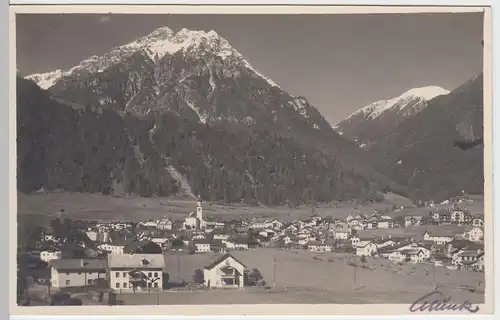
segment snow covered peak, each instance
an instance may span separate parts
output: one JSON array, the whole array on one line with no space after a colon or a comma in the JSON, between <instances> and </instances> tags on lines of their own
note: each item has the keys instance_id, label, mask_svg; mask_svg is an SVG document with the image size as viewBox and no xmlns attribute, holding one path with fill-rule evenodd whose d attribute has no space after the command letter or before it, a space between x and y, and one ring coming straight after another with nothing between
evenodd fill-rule
<instances>
[{"instance_id":1,"label":"snow covered peak","mask_svg":"<svg viewBox=\"0 0 500 320\"><path fill-rule=\"evenodd\" d=\"M414 97L419 97L426 100L430 100L438 96L445 95L451 92L438 86L424 86L426 87L414 88L409 90L404 93L399 97L404 98L413 96Z\"/></svg>"},{"instance_id":2,"label":"snow covered peak","mask_svg":"<svg viewBox=\"0 0 500 320\"><path fill-rule=\"evenodd\" d=\"M58 79L62 76L63 72L62 70L58 69L53 71L45 73L38 73L27 76L26 79L28 79L34 81L40 87L44 89L47 89L51 87L55 82Z\"/></svg>"},{"instance_id":3,"label":"snow covered peak","mask_svg":"<svg viewBox=\"0 0 500 320\"><path fill-rule=\"evenodd\" d=\"M398 111L402 111L406 109L413 109L411 110L406 110L409 114L419 112L425 107L424 103L438 96L449 94L449 91L438 86L427 86L423 87L415 88L408 90L399 96L391 99L377 101L365 107L358 110L349 116L345 121L350 119L355 116L362 114L368 119L374 119L379 117L386 112L397 108Z\"/></svg>"},{"instance_id":4,"label":"snow covered peak","mask_svg":"<svg viewBox=\"0 0 500 320\"><path fill-rule=\"evenodd\" d=\"M163 57L168 54L172 55L178 52L197 58L204 58L207 54L218 57L224 60L229 58L237 64L242 65L253 72L253 73L267 81L272 86L279 87L276 83L261 74L253 68L247 60L229 44L229 42L212 29L208 32L203 31L191 30L184 28L177 32L167 27L161 27L148 34L129 43L116 47L101 57L95 56L90 57L68 70L58 70L51 72L31 75L25 78L33 80L43 89L47 89L54 85L61 77L67 76L80 71L87 73L101 72L111 66L120 62L125 58L139 51L146 53L153 62L156 62Z\"/></svg>"},{"instance_id":5,"label":"snow covered peak","mask_svg":"<svg viewBox=\"0 0 500 320\"><path fill-rule=\"evenodd\" d=\"M160 59L167 54L173 54L179 51L188 52L201 53L207 50L223 58L223 59L231 55L239 55L229 44L227 40L221 37L213 30L208 32L191 30L184 28L176 33L168 27L162 27L154 31L148 35L140 38L134 41L116 48L115 50L126 51L130 51L145 50L152 60Z\"/></svg>"}]
</instances>

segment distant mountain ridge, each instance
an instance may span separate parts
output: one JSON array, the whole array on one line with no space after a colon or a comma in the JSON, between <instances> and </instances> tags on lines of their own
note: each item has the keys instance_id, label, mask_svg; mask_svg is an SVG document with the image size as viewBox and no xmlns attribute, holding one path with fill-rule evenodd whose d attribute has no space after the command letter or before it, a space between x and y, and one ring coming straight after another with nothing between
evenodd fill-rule
<instances>
[{"instance_id":1,"label":"distant mountain ridge","mask_svg":"<svg viewBox=\"0 0 500 320\"><path fill-rule=\"evenodd\" d=\"M404 121L393 130L378 139L367 152L367 157L376 168L398 183L407 185L414 199L429 200L443 200L461 193L463 191L473 194L482 194L484 190L484 147L480 145L464 151L456 147L454 141L471 138L463 136L463 128L476 138L483 137L483 115L484 111L483 100L483 74L482 73L467 81L447 95L443 95L429 101L427 106L420 112Z\"/></svg>"},{"instance_id":2,"label":"distant mountain ridge","mask_svg":"<svg viewBox=\"0 0 500 320\"><path fill-rule=\"evenodd\" d=\"M135 193L147 196L175 194L182 188L187 194L199 194L208 200L234 202L259 202L269 204L294 204L375 197L377 192L397 188L395 184L366 163L359 148L335 132L321 114L305 98L293 96L254 69L228 42L214 31L206 32L183 29L177 33L164 27L132 42L115 48L101 57L94 56L69 69L34 75L18 80L19 177L21 190L27 191L42 187L47 190L57 188L87 192L120 193ZM46 117L45 112L58 114L56 119ZM39 142L35 149L28 142L33 139ZM40 90L28 78L49 91Z\"/></svg>"},{"instance_id":3,"label":"distant mountain ridge","mask_svg":"<svg viewBox=\"0 0 500 320\"><path fill-rule=\"evenodd\" d=\"M380 137L394 129L405 120L417 114L423 110L429 105L429 101L437 97L444 95L449 94L449 91L437 86L427 86L408 90L399 96L386 100L380 100L358 110L341 122L334 126L335 130L364 148L369 148Z\"/></svg>"}]
</instances>

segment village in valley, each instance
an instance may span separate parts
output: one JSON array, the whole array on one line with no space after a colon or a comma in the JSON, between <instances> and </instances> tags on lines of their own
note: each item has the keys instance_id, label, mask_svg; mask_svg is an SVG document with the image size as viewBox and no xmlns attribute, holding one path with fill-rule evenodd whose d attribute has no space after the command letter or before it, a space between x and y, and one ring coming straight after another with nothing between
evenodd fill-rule
<instances>
[{"instance_id":1,"label":"village in valley","mask_svg":"<svg viewBox=\"0 0 500 320\"><path fill-rule=\"evenodd\" d=\"M149 219L142 221L99 221L72 219L63 208L47 227L33 227L18 246L18 302L23 305L156 304L224 303L236 299L233 303L266 303L279 302L308 303L303 294L314 292L314 300L326 303L342 302L341 297L362 303L375 303L387 295L387 301L404 302L414 296L409 291L416 293L440 286L458 289L474 295L484 289L484 213L471 212L465 204L475 201L465 195L440 203L439 209L431 203L419 209L426 214L411 214L411 209L399 208L386 212L358 213L354 212L346 217L322 216L312 208L309 217L291 221L274 217L235 219L208 216L203 210L207 204L198 199L194 211L183 218L175 220L166 215L159 219ZM402 278L416 282L405 292ZM265 293L271 295L264 299L258 298ZM207 295L215 300L210 303ZM380 293L373 296L373 290Z\"/></svg>"}]
</instances>

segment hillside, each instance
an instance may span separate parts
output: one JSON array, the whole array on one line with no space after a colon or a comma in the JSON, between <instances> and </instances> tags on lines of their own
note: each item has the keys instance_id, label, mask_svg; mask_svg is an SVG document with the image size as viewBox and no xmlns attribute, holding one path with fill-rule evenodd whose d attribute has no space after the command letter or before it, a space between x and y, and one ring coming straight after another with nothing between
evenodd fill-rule
<instances>
[{"instance_id":1,"label":"hillside","mask_svg":"<svg viewBox=\"0 0 500 320\"><path fill-rule=\"evenodd\" d=\"M436 97L448 94L449 91L436 86L427 86L429 87L414 88L409 90L398 96L391 99L378 101L371 104L358 110L336 125L334 129L348 139L356 143L365 149L369 149L380 138L394 130L403 122L407 119L417 114L423 110L429 105L429 101Z\"/></svg>"},{"instance_id":2,"label":"hillside","mask_svg":"<svg viewBox=\"0 0 500 320\"><path fill-rule=\"evenodd\" d=\"M361 150L356 145L337 134L318 111L304 97L295 97L258 72L228 42L214 31L206 32L183 29L176 33L166 26L132 42L115 48L103 56L92 56L72 68L27 76L49 92L42 91L27 80L18 80L19 117L20 121L19 144L20 191L29 192L40 188L111 194L135 193L144 196L164 196L182 193L191 197L201 195L204 199L234 202L295 205L312 201L325 202L355 198L371 199L381 190L393 189L393 183L364 162ZM38 148L32 149L30 140L35 139Z\"/></svg>"},{"instance_id":3,"label":"hillside","mask_svg":"<svg viewBox=\"0 0 500 320\"><path fill-rule=\"evenodd\" d=\"M429 199L442 200L460 194L462 190L471 194L482 194L484 183L483 160L483 145L464 151L454 146L454 140L465 138L463 132L465 128L476 137L483 137L483 75L479 74L449 94L432 99L427 107L419 113L403 122L394 130L382 137L367 153L374 166L398 183L406 184L413 193L413 198L425 200Z\"/></svg>"}]
</instances>

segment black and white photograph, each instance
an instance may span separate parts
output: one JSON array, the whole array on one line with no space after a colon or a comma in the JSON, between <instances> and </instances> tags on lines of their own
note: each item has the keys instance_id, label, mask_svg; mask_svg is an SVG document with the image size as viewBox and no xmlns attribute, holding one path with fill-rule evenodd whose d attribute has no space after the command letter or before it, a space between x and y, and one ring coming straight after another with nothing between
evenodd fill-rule
<instances>
[{"instance_id":1,"label":"black and white photograph","mask_svg":"<svg viewBox=\"0 0 500 320\"><path fill-rule=\"evenodd\" d=\"M403 312L480 314L489 311L493 257L490 183L492 173L486 171L490 135L490 70L485 57L491 41L485 34L487 9L411 11L332 13L243 13L169 13L167 6L155 6L147 13L115 11L78 12L21 10L13 13L15 71L11 112L15 112L16 167L17 223L17 311L46 306L80 306L112 313L131 306L150 306L141 312L152 312L159 306L235 305L258 309L270 305L350 305L353 314L376 305L398 305Z\"/></svg>"}]
</instances>

